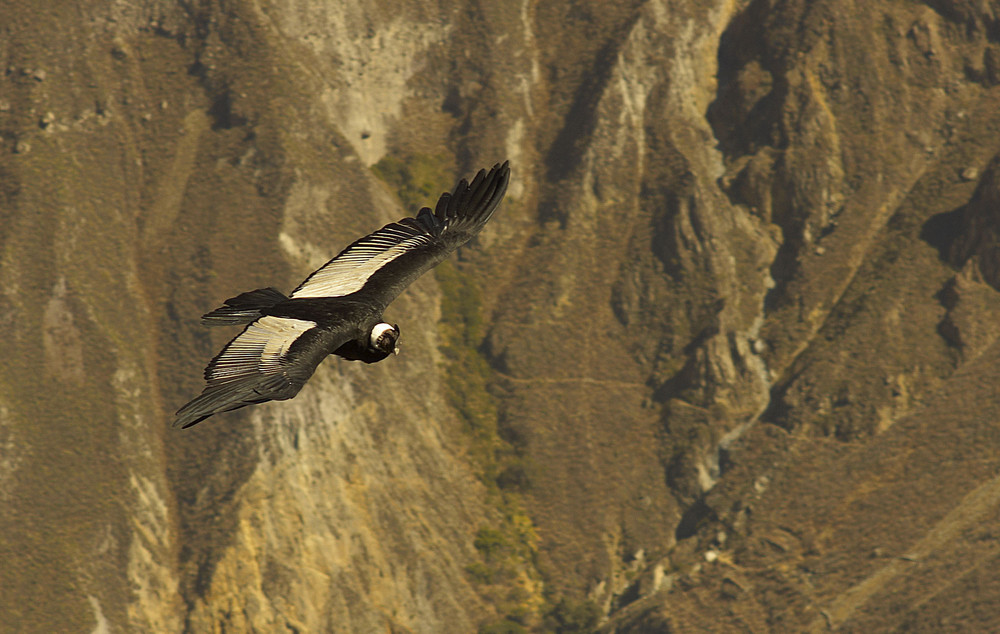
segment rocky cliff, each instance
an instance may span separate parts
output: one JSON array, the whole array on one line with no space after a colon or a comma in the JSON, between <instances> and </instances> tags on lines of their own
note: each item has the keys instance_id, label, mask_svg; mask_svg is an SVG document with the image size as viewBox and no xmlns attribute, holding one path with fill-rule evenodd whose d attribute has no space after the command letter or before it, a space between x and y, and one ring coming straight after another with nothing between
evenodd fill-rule
<instances>
[{"instance_id":1,"label":"rocky cliff","mask_svg":"<svg viewBox=\"0 0 1000 634\"><path fill-rule=\"evenodd\" d=\"M14 0L0 7L0 435L0 622L10 631L588 631L997 629L1000 414L996 397L1000 296L1000 6L962 0L872 3L794 0L520 3L388 0L372 3L231 1L34 3ZM268 285L288 290L348 242L423 205L476 169L509 157L515 175L504 206L476 242L410 288L386 314L403 328L402 355L371 367L329 359L296 399L217 416L184 433L167 427L173 411L201 389L201 368L233 332L201 327L198 316L238 292Z\"/></svg>"}]
</instances>

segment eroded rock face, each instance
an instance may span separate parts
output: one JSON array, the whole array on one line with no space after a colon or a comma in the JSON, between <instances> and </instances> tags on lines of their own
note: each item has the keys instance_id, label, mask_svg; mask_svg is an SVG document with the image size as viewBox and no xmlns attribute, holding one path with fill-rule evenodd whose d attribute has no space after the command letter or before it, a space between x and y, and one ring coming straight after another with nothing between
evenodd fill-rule
<instances>
[{"instance_id":1,"label":"eroded rock face","mask_svg":"<svg viewBox=\"0 0 1000 634\"><path fill-rule=\"evenodd\" d=\"M381 3L78 3L89 21L10 2L0 8L0 613L23 630L466 631L509 617L533 629L895 627L938 618L989 631L968 602L916 597L960 597L966 582L942 569L933 578L882 561L883 556L933 556L968 571L977 562L967 529L996 511L988 402L996 340L997 17L988 5L949 1L872 8L868 3L784 2ZM479 240L445 271L417 282L386 316L403 327L403 355L370 368L330 359L293 402L270 404L207 420L187 433L165 428L175 408L201 388L200 368L233 333L202 329L196 317L222 300L252 287L290 288L354 238L431 202L457 176L509 157L515 172L506 203Z\"/></svg>"}]
</instances>

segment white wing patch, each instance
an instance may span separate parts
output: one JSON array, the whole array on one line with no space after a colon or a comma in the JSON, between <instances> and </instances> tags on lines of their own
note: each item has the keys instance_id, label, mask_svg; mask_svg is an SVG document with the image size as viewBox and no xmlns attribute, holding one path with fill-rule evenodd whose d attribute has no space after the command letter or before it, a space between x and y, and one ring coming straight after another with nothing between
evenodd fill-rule
<instances>
[{"instance_id":1,"label":"white wing patch","mask_svg":"<svg viewBox=\"0 0 1000 634\"><path fill-rule=\"evenodd\" d=\"M281 359L298 337L318 324L312 321L270 316L265 316L250 324L244 332L228 344L224 350L215 358L206 371L206 378L211 385L255 375L277 373L280 369Z\"/></svg>"},{"instance_id":2,"label":"white wing patch","mask_svg":"<svg viewBox=\"0 0 1000 634\"><path fill-rule=\"evenodd\" d=\"M425 234L416 234L401 227L389 225L365 238L349 248L315 272L291 294L291 298L316 297L338 297L348 295L362 289L369 278L384 266L404 254L415 249L432 243L433 238Z\"/></svg>"}]
</instances>

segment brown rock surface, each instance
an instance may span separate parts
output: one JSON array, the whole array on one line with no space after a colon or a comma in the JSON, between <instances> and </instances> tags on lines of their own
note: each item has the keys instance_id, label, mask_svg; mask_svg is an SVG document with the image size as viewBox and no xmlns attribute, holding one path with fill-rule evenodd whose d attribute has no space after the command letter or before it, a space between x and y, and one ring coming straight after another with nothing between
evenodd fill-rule
<instances>
[{"instance_id":1,"label":"brown rock surface","mask_svg":"<svg viewBox=\"0 0 1000 634\"><path fill-rule=\"evenodd\" d=\"M11 631L457 631L605 631L997 630L1000 418L997 410L1000 204L1000 12L994 4L946 0L885 4L800 0L501 3L388 0L367 5L324 2L13 2L0 4L0 340L0 624ZM515 174L504 207L476 243L404 294L386 316L403 327L403 355L372 367L328 359L297 399L216 417L185 433L167 428L172 412L201 388L200 368L233 333L201 328L196 317L239 291L271 285L287 290L351 240L426 203L459 176L508 157Z\"/></svg>"}]
</instances>

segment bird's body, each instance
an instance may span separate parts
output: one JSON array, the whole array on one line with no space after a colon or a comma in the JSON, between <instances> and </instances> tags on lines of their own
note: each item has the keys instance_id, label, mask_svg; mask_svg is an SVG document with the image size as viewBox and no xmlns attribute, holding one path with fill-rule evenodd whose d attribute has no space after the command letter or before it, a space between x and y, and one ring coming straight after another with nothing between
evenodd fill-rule
<instances>
[{"instance_id":1,"label":"bird's body","mask_svg":"<svg viewBox=\"0 0 1000 634\"><path fill-rule=\"evenodd\" d=\"M488 174L482 169L470 184L463 179L453 192L442 194L434 211L424 208L414 217L390 224L354 242L308 278L288 296L272 288L252 290L225 301L225 305L203 316L204 323L215 325L246 325L242 333L229 342L205 369L206 390L178 411L174 426L189 427L214 414L272 400L286 400L296 395L324 358L331 354L372 364L397 352L398 326L382 323L382 314L390 302L420 275L432 268L481 230L504 197L509 179L508 164L495 165Z\"/></svg>"}]
</instances>

